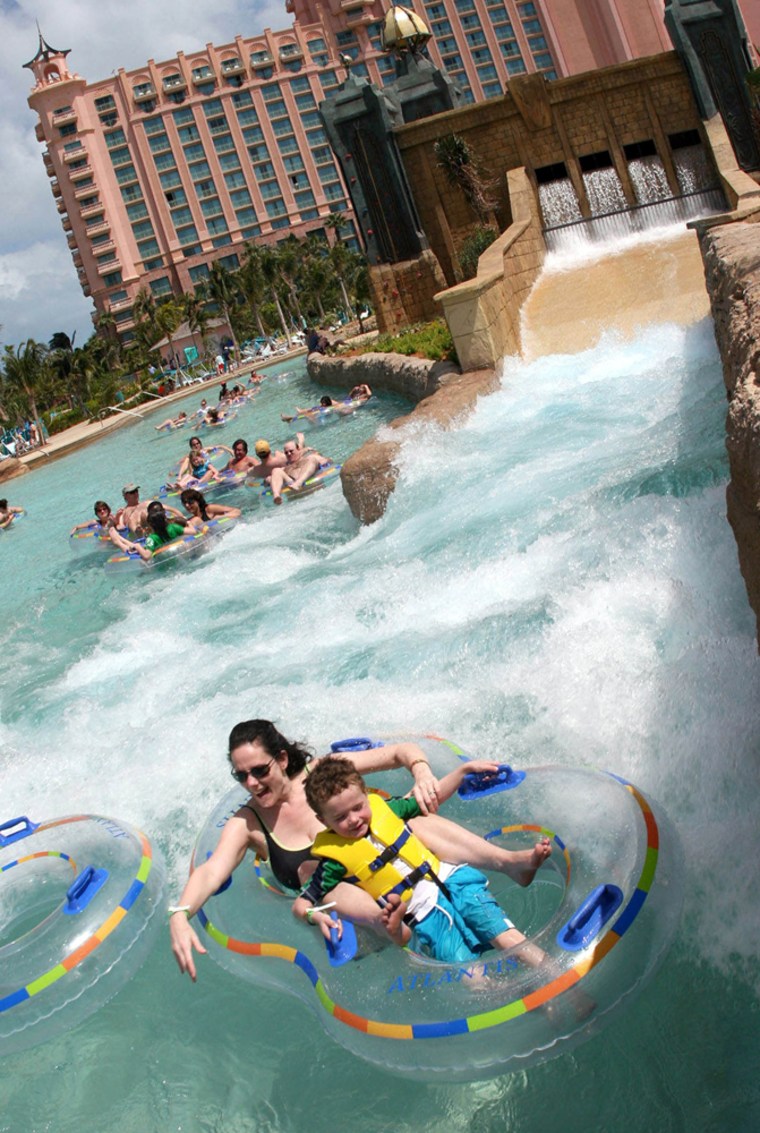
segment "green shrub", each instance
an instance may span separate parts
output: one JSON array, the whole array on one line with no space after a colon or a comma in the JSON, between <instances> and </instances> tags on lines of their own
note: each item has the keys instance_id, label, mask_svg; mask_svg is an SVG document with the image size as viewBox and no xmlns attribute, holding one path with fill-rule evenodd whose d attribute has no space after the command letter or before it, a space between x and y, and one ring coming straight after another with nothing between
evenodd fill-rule
<instances>
[{"instance_id":1,"label":"green shrub","mask_svg":"<svg viewBox=\"0 0 760 1133\"><path fill-rule=\"evenodd\" d=\"M446 360L457 361L453 340L447 324L441 319L416 326L395 336L383 334L363 348L366 352L396 353L408 356L417 355L433 360Z\"/></svg>"},{"instance_id":2,"label":"green shrub","mask_svg":"<svg viewBox=\"0 0 760 1133\"><path fill-rule=\"evenodd\" d=\"M464 239L459 249L458 256L464 280L476 277L479 257L496 239L499 233L493 227L479 225Z\"/></svg>"},{"instance_id":3,"label":"green shrub","mask_svg":"<svg viewBox=\"0 0 760 1133\"><path fill-rule=\"evenodd\" d=\"M85 414L79 409L58 411L51 421L46 413L43 418L49 436L55 435L74 425L79 423L85 419Z\"/></svg>"}]
</instances>

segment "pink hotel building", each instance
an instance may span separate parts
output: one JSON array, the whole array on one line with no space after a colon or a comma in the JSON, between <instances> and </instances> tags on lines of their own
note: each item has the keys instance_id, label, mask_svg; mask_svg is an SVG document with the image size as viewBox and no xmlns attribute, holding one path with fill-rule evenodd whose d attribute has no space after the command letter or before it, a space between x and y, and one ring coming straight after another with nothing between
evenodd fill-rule
<instances>
[{"instance_id":1,"label":"pink hotel building","mask_svg":"<svg viewBox=\"0 0 760 1133\"><path fill-rule=\"evenodd\" d=\"M91 82L68 70L66 50L55 50L40 37L39 51L27 65L36 80L28 101L39 117L36 133L82 289L94 302L93 320L109 312L123 341L131 339L132 305L139 288L148 287L157 297L191 291L204 280L214 259L236 268L247 241L271 242L321 229L328 213L344 210L353 241L350 201L319 117L318 105L345 77L339 53L356 59L351 71L381 86L395 78L394 61L381 51L381 24L387 7L379 0L285 0L294 21L286 30L242 37L198 51ZM510 76L538 71L552 79L672 49L662 20L663 0L414 0L413 6L433 31L429 55L456 80L468 100L479 101L501 95Z\"/></svg>"}]
</instances>

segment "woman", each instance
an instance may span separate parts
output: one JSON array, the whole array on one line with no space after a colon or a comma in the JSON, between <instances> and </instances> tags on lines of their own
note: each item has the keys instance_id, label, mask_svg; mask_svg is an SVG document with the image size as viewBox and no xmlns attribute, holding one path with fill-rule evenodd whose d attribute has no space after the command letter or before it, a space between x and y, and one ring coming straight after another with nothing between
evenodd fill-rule
<instances>
[{"instance_id":1,"label":"woman","mask_svg":"<svg viewBox=\"0 0 760 1133\"><path fill-rule=\"evenodd\" d=\"M163 546L185 534L196 534L196 529L182 519L170 522L163 505L156 500L148 504L147 515L148 533L143 544L125 539L113 528L110 533L111 541L121 550L138 554L144 561L149 561L154 553Z\"/></svg>"},{"instance_id":2,"label":"woman","mask_svg":"<svg viewBox=\"0 0 760 1133\"><path fill-rule=\"evenodd\" d=\"M195 436L190 438L189 443L189 452L183 457L176 474L178 480L189 474L190 468L190 459L193 453L200 453L207 462L212 454L204 448L199 437ZM225 452L232 456L232 451L228 446L222 445L213 446L214 450L220 450Z\"/></svg>"},{"instance_id":3,"label":"woman","mask_svg":"<svg viewBox=\"0 0 760 1133\"><path fill-rule=\"evenodd\" d=\"M180 488L202 484L207 484L213 481L218 482L222 480L220 473L201 452L191 452L189 459L190 466L187 475L180 478L179 483Z\"/></svg>"},{"instance_id":4,"label":"woman","mask_svg":"<svg viewBox=\"0 0 760 1133\"><path fill-rule=\"evenodd\" d=\"M113 528L118 528L116 518L107 502L99 500L94 503L94 511L96 522L100 529L100 532L108 532ZM77 531L91 529L93 525L92 520L79 524L75 525L69 534L74 535Z\"/></svg>"},{"instance_id":5,"label":"woman","mask_svg":"<svg viewBox=\"0 0 760 1133\"><path fill-rule=\"evenodd\" d=\"M193 951L206 952L189 920L240 864L249 849L268 861L279 883L296 892L312 873L316 863L311 858L311 843L323 827L307 803L303 788L311 753L304 746L287 740L269 720L252 720L237 724L230 733L228 752L232 776L251 793L248 800L225 825L215 852L191 874L177 906L170 908L171 946L180 970L197 979ZM410 825L424 834L426 846L447 860L509 873L520 885L530 884L540 863L551 853L548 840L537 843L533 850L509 852L434 814L438 804L436 779L421 747L406 741L348 755L360 773L406 767L414 777L414 795L425 817L414 819ZM382 930L381 910L369 895L348 884L338 886L333 893L340 914ZM325 913L315 912L311 922L321 926L329 919Z\"/></svg>"},{"instance_id":6,"label":"woman","mask_svg":"<svg viewBox=\"0 0 760 1133\"><path fill-rule=\"evenodd\" d=\"M186 522L195 529L200 530L211 519L223 517L238 518L242 511L238 508L207 502L203 494L195 489L189 488L182 491L180 498L183 505L190 514L190 519Z\"/></svg>"},{"instance_id":7,"label":"woman","mask_svg":"<svg viewBox=\"0 0 760 1133\"><path fill-rule=\"evenodd\" d=\"M170 431L174 429L179 428L187 424L187 413L183 411L175 418L169 418L154 427L157 431Z\"/></svg>"}]
</instances>

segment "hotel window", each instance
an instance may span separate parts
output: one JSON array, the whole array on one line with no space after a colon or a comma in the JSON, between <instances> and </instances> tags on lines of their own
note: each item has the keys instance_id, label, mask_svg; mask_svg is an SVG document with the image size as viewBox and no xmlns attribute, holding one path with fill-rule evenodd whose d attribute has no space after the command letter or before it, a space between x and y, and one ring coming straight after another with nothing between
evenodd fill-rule
<instances>
[{"instance_id":1,"label":"hotel window","mask_svg":"<svg viewBox=\"0 0 760 1133\"><path fill-rule=\"evenodd\" d=\"M196 161L205 158L205 151L202 144L198 143L199 144L191 144L184 147L185 159L190 162Z\"/></svg>"},{"instance_id":2,"label":"hotel window","mask_svg":"<svg viewBox=\"0 0 760 1133\"><path fill-rule=\"evenodd\" d=\"M269 156L269 152L267 146L262 143L262 144L255 146L249 146L247 150L251 163L254 164L260 161L268 160Z\"/></svg>"},{"instance_id":3,"label":"hotel window","mask_svg":"<svg viewBox=\"0 0 760 1133\"><path fill-rule=\"evenodd\" d=\"M148 216L148 209L144 202L141 203L130 205L126 208L127 217L132 221L139 220Z\"/></svg>"},{"instance_id":4,"label":"hotel window","mask_svg":"<svg viewBox=\"0 0 760 1133\"><path fill-rule=\"evenodd\" d=\"M74 135L77 131L77 127L76 123L69 123L58 128L60 137L64 137Z\"/></svg>"},{"instance_id":5,"label":"hotel window","mask_svg":"<svg viewBox=\"0 0 760 1133\"><path fill-rule=\"evenodd\" d=\"M341 47L347 47L350 45L356 45L357 42L355 33L351 30L341 31L336 34L336 43Z\"/></svg>"},{"instance_id":6,"label":"hotel window","mask_svg":"<svg viewBox=\"0 0 760 1133\"><path fill-rule=\"evenodd\" d=\"M255 143L262 142L264 137L263 131L260 126L248 126L242 132L243 136L246 143Z\"/></svg>"},{"instance_id":7,"label":"hotel window","mask_svg":"<svg viewBox=\"0 0 760 1133\"><path fill-rule=\"evenodd\" d=\"M333 155L331 148L326 145L318 146L312 150L312 156L315 164L321 164L325 162L332 161Z\"/></svg>"},{"instance_id":8,"label":"hotel window","mask_svg":"<svg viewBox=\"0 0 760 1133\"><path fill-rule=\"evenodd\" d=\"M334 71L328 70L322 72L319 77L323 92L326 93L333 89L339 85L338 80Z\"/></svg>"},{"instance_id":9,"label":"hotel window","mask_svg":"<svg viewBox=\"0 0 760 1133\"><path fill-rule=\"evenodd\" d=\"M251 196L247 189L239 189L230 193L230 199L234 208L238 208L251 203Z\"/></svg>"},{"instance_id":10,"label":"hotel window","mask_svg":"<svg viewBox=\"0 0 760 1133\"><path fill-rule=\"evenodd\" d=\"M240 227L255 222L257 218L255 211L251 205L237 210L236 211L236 217Z\"/></svg>"},{"instance_id":11,"label":"hotel window","mask_svg":"<svg viewBox=\"0 0 760 1133\"><path fill-rule=\"evenodd\" d=\"M95 109L98 113L115 107L115 100L111 94L105 96L99 97L94 100Z\"/></svg>"},{"instance_id":12,"label":"hotel window","mask_svg":"<svg viewBox=\"0 0 760 1133\"><path fill-rule=\"evenodd\" d=\"M209 233L213 236L228 231L228 225L224 215L206 219L206 226Z\"/></svg>"},{"instance_id":13,"label":"hotel window","mask_svg":"<svg viewBox=\"0 0 760 1133\"><path fill-rule=\"evenodd\" d=\"M247 227L241 230L241 237L246 241L258 238L261 234L261 230L259 225L252 225L254 226Z\"/></svg>"},{"instance_id":14,"label":"hotel window","mask_svg":"<svg viewBox=\"0 0 760 1133\"><path fill-rule=\"evenodd\" d=\"M531 19L525 20L522 21L524 30L526 34L541 34L543 30L540 21L537 19Z\"/></svg>"},{"instance_id":15,"label":"hotel window","mask_svg":"<svg viewBox=\"0 0 760 1133\"><path fill-rule=\"evenodd\" d=\"M232 104L237 108L244 107L252 105L252 97L251 92L246 90L234 93L231 98Z\"/></svg>"},{"instance_id":16,"label":"hotel window","mask_svg":"<svg viewBox=\"0 0 760 1133\"><path fill-rule=\"evenodd\" d=\"M283 117L288 113L284 99L277 99L267 104L267 112L272 119Z\"/></svg>"},{"instance_id":17,"label":"hotel window","mask_svg":"<svg viewBox=\"0 0 760 1133\"><path fill-rule=\"evenodd\" d=\"M338 175L335 165L331 163L327 165L323 165L318 168L318 174L320 182L325 183L337 180Z\"/></svg>"},{"instance_id":18,"label":"hotel window","mask_svg":"<svg viewBox=\"0 0 760 1133\"><path fill-rule=\"evenodd\" d=\"M271 200L266 202L266 212L269 217L276 217L281 216L287 212L282 198L278 198L277 200Z\"/></svg>"},{"instance_id":19,"label":"hotel window","mask_svg":"<svg viewBox=\"0 0 760 1133\"><path fill-rule=\"evenodd\" d=\"M292 92L297 93L311 90L310 83L308 76L301 76L290 81L290 87Z\"/></svg>"},{"instance_id":20,"label":"hotel window","mask_svg":"<svg viewBox=\"0 0 760 1133\"><path fill-rule=\"evenodd\" d=\"M235 150L235 144L230 134L228 133L223 135L215 136L212 139L213 144L215 151L219 154Z\"/></svg>"},{"instance_id":21,"label":"hotel window","mask_svg":"<svg viewBox=\"0 0 760 1133\"><path fill-rule=\"evenodd\" d=\"M172 117L176 126L179 127L183 125L189 124L194 122L194 113L192 109L188 107L172 113Z\"/></svg>"},{"instance_id":22,"label":"hotel window","mask_svg":"<svg viewBox=\"0 0 760 1133\"><path fill-rule=\"evenodd\" d=\"M528 43L532 53L535 53L548 50L548 45L543 35L536 36L528 36Z\"/></svg>"},{"instance_id":23,"label":"hotel window","mask_svg":"<svg viewBox=\"0 0 760 1133\"><path fill-rule=\"evenodd\" d=\"M149 285L152 293L157 296L162 296L171 294L171 285L168 277L164 276L154 280L150 281Z\"/></svg>"},{"instance_id":24,"label":"hotel window","mask_svg":"<svg viewBox=\"0 0 760 1133\"><path fill-rule=\"evenodd\" d=\"M431 28L434 33L437 37L445 35L452 34L452 27L450 22L447 18L443 20L439 20L432 23Z\"/></svg>"},{"instance_id":25,"label":"hotel window","mask_svg":"<svg viewBox=\"0 0 760 1133\"><path fill-rule=\"evenodd\" d=\"M504 92L500 81L483 83L483 95L486 100L489 99L502 96Z\"/></svg>"},{"instance_id":26,"label":"hotel window","mask_svg":"<svg viewBox=\"0 0 760 1133\"><path fill-rule=\"evenodd\" d=\"M486 42L485 35L482 30L477 30L479 31L466 33L465 39L468 45L471 49L484 45Z\"/></svg>"},{"instance_id":27,"label":"hotel window","mask_svg":"<svg viewBox=\"0 0 760 1133\"><path fill-rule=\"evenodd\" d=\"M468 29L480 28L481 25L480 20L480 16L477 14L468 14L461 17L460 22L463 28Z\"/></svg>"},{"instance_id":28,"label":"hotel window","mask_svg":"<svg viewBox=\"0 0 760 1133\"><path fill-rule=\"evenodd\" d=\"M204 160L193 163L189 168L190 174L193 181L196 181L206 177L210 177L211 171L207 161Z\"/></svg>"},{"instance_id":29,"label":"hotel window","mask_svg":"<svg viewBox=\"0 0 760 1133\"><path fill-rule=\"evenodd\" d=\"M175 169L167 172L161 173L159 179L162 186L165 190L179 186L182 184L181 177L177 170Z\"/></svg>"},{"instance_id":30,"label":"hotel window","mask_svg":"<svg viewBox=\"0 0 760 1133\"><path fill-rule=\"evenodd\" d=\"M97 236L91 237L90 242L93 247L97 247L98 246L109 242L112 238L110 233L104 233Z\"/></svg>"},{"instance_id":31,"label":"hotel window","mask_svg":"<svg viewBox=\"0 0 760 1133\"><path fill-rule=\"evenodd\" d=\"M229 153L218 155L218 161L222 170L228 170L238 168L240 167L240 159L236 151Z\"/></svg>"},{"instance_id":32,"label":"hotel window","mask_svg":"<svg viewBox=\"0 0 760 1133\"><path fill-rule=\"evenodd\" d=\"M146 134L149 135L164 131L164 126L162 116L157 116L152 118L143 120L142 124Z\"/></svg>"},{"instance_id":33,"label":"hotel window","mask_svg":"<svg viewBox=\"0 0 760 1133\"><path fill-rule=\"evenodd\" d=\"M278 230L283 229L290 226L290 222L289 217L285 216L279 219L272 220L271 225L272 230Z\"/></svg>"},{"instance_id":34,"label":"hotel window","mask_svg":"<svg viewBox=\"0 0 760 1133\"><path fill-rule=\"evenodd\" d=\"M521 74L526 72L526 66L521 58L516 60L507 60L506 67L508 75L512 75Z\"/></svg>"},{"instance_id":35,"label":"hotel window","mask_svg":"<svg viewBox=\"0 0 760 1133\"><path fill-rule=\"evenodd\" d=\"M238 112L238 121L241 126L245 126L249 124L257 124L259 120L258 115L255 109L251 107Z\"/></svg>"},{"instance_id":36,"label":"hotel window","mask_svg":"<svg viewBox=\"0 0 760 1133\"><path fill-rule=\"evenodd\" d=\"M437 46L440 53L443 56L456 51L458 46L455 38L451 37L446 37L437 42Z\"/></svg>"},{"instance_id":37,"label":"hotel window","mask_svg":"<svg viewBox=\"0 0 760 1133\"><path fill-rule=\"evenodd\" d=\"M204 180L195 183L195 191L199 199L215 196L216 192L215 186L213 180Z\"/></svg>"},{"instance_id":38,"label":"hotel window","mask_svg":"<svg viewBox=\"0 0 760 1133\"><path fill-rule=\"evenodd\" d=\"M343 198L345 194L341 186L338 183L324 186L324 194L326 199L332 201Z\"/></svg>"},{"instance_id":39,"label":"hotel window","mask_svg":"<svg viewBox=\"0 0 760 1133\"><path fill-rule=\"evenodd\" d=\"M289 118L283 118L271 123L273 132L276 137L280 137L292 134L293 130L292 124Z\"/></svg>"},{"instance_id":40,"label":"hotel window","mask_svg":"<svg viewBox=\"0 0 760 1133\"><path fill-rule=\"evenodd\" d=\"M222 114L211 117L206 121L210 132L212 135L216 135L220 133L226 133L229 129L228 122L226 116Z\"/></svg>"},{"instance_id":41,"label":"hotel window","mask_svg":"<svg viewBox=\"0 0 760 1133\"><path fill-rule=\"evenodd\" d=\"M295 193L295 202L302 214L302 220L303 218L303 209L315 206L315 200L313 192L310 189L308 190Z\"/></svg>"},{"instance_id":42,"label":"hotel window","mask_svg":"<svg viewBox=\"0 0 760 1133\"><path fill-rule=\"evenodd\" d=\"M481 83L485 83L491 80L495 80L499 77L496 68L491 62L487 65L476 68Z\"/></svg>"},{"instance_id":43,"label":"hotel window","mask_svg":"<svg viewBox=\"0 0 760 1133\"><path fill-rule=\"evenodd\" d=\"M281 97L281 89L279 83L270 83L261 87L261 93L265 101L270 101Z\"/></svg>"},{"instance_id":44,"label":"hotel window","mask_svg":"<svg viewBox=\"0 0 760 1133\"><path fill-rule=\"evenodd\" d=\"M122 167L116 171L116 179L119 185L125 185L138 180L135 168L132 164Z\"/></svg>"},{"instance_id":45,"label":"hotel window","mask_svg":"<svg viewBox=\"0 0 760 1133\"><path fill-rule=\"evenodd\" d=\"M126 290L120 290L113 293L108 296L109 301L112 305L127 299L128 298L128 294Z\"/></svg>"},{"instance_id":46,"label":"hotel window","mask_svg":"<svg viewBox=\"0 0 760 1133\"><path fill-rule=\"evenodd\" d=\"M170 150L171 147L167 133L161 132L148 137L148 141L149 147L152 153L157 153Z\"/></svg>"},{"instance_id":47,"label":"hotel window","mask_svg":"<svg viewBox=\"0 0 760 1133\"><path fill-rule=\"evenodd\" d=\"M190 208L185 205L171 210L172 221L176 228L193 222L193 217Z\"/></svg>"},{"instance_id":48,"label":"hotel window","mask_svg":"<svg viewBox=\"0 0 760 1133\"><path fill-rule=\"evenodd\" d=\"M308 93L296 95L295 101L299 110L309 110L315 108L316 104L313 94L309 91Z\"/></svg>"},{"instance_id":49,"label":"hotel window","mask_svg":"<svg viewBox=\"0 0 760 1133\"><path fill-rule=\"evenodd\" d=\"M189 125L180 127L178 130L178 137L182 143L192 142L200 140L200 134L196 125L194 123Z\"/></svg>"},{"instance_id":50,"label":"hotel window","mask_svg":"<svg viewBox=\"0 0 760 1133\"><path fill-rule=\"evenodd\" d=\"M109 149L122 144L126 144L126 136L122 128L120 128L115 130L104 133L103 137L106 145Z\"/></svg>"},{"instance_id":51,"label":"hotel window","mask_svg":"<svg viewBox=\"0 0 760 1133\"><path fill-rule=\"evenodd\" d=\"M301 121L304 128L321 126L321 118L319 112L315 110L305 113L301 115Z\"/></svg>"},{"instance_id":52,"label":"hotel window","mask_svg":"<svg viewBox=\"0 0 760 1133\"><path fill-rule=\"evenodd\" d=\"M210 271L208 264L203 264L189 269L189 277L194 284L198 284L203 282L209 277Z\"/></svg>"},{"instance_id":53,"label":"hotel window","mask_svg":"<svg viewBox=\"0 0 760 1133\"><path fill-rule=\"evenodd\" d=\"M191 224L185 228L177 231L177 235L180 245L185 247L189 244L194 243L199 238L195 226Z\"/></svg>"},{"instance_id":54,"label":"hotel window","mask_svg":"<svg viewBox=\"0 0 760 1133\"><path fill-rule=\"evenodd\" d=\"M292 135L278 140L278 148L281 154L289 154L298 153L300 148L297 139Z\"/></svg>"},{"instance_id":55,"label":"hotel window","mask_svg":"<svg viewBox=\"0 0 760 1133\"><path fill-rule=\"evenodd\" d=\"M309 184L309 180L305 172L299 172L291 175L290 178L291 187L295 190L302 190L308 188Z\"/></svg>"},{"instance_id":56,"label":"hotel window","mask_svg":"<svg viewBox=\"0 0 760 1133\"><path fill-rule=\"evenodd\" d=\"M156 168L159 172L171 169L176 167L176 162L172 152L154 155L154 161Z\"/></svg>"},{"instance_id":57,"label":"hotel window","mask_svg":"<svg viewBox=\"0 0 760 1133\"><path fill-rule=\"evenodd\" d=\"M283 166L287 172L297 172L304 169L304 164L303 159L299 153L283 158Z\"/></svg>"},{"instance_id":58,"label":"hotel window","mask_svg":"<svg viewBox=\"0 0 760 1133\"><path fill-rule=\"evenodd\" d=\"M96 264L100 267L113 262L117 259L115 250L112 250L103 255L95 257Z\"/></svg>"},{"instance_id":59,"label":"hotel window","mask_svg":"<svg viewBox=\"0 0 760 1133\"><path fill-rule=\"evenodd\" d=\"M241 170L236 170L236 171L225 173L224 176L225 183L229 189L246 186L246 181L245 176Z\"/></svg>"},{"instance_id":60,"label":"hotel window","mask_svg":"<svg viewBox=\"0 0 760 1133\"><path fill-rule=\"evenodd\" d=\"M204 216L207 217L215 216L221 214L223 211L220 201L218 197L214 197L212 198L208 198L201 201L201 211Z\"/></svg>"},{"instance_id":61,"label":"hotel window","mask_svg":"<svg viewBox=\"0 0 760 1133\"><path fill-rule=\"evenodd\" d=\"M105 127L110 127L115 125L118 120L118 115L116 111L112 111L107 113L99 115L100 122Z\"/></svg>"},{"instance_id":62,"label":"hotel window","mask_svg":"<svg viewBox=\"0 0 760 1133\"><path fill-rule=\"evenodd\" d=\"M138 183L133 185L129 185L121 188L121 192L122 200L126 203L143 199L142 191Z\"/></svg>"},{"instance_id":63,"label":"hotel window","mask_svg":"<svg viewBox=\"0 0 760 1133\"><path fill-rule=\"evenodd\" d=\"M153 227L149 219L132 224L132 229L135 239L138 240L148 237L152 237L155 235Z\"/></svg>"},{"instance_id":64,"label":"hotel window","mask_svg":"<svg viewBox=\"0 0 760 1133\"><path fill-rule=\"evenodd\" d=\"M110 287L122 284L123 280L121 271L117 271L112 273L109 273L103 276L103 283L105 287Z\"/></svg>"},{"instance_id":65,"label":"hotel window","mask_svg":"<svg viewBox=\"0 0 760 1133\"><path fill-rule=\"evenodd\" d=\"M312 147L323 143L327 143L328 139L326 134L323 128L320 127L307 130L306 135L309 146Z\"/></svg>"},{"instance_id":66,"label":"hotel window","mask_svg":"<svg viewBox=\"0 0 760 1133\"><path fill-rule=\"evenodd\" d=\"M520 56L520 52L518 44L514 41L503 43L500 44L500 50L503 56L507 58Z\"/></svg>"},{"instance_id":67,"label":"hotel window","mask_svg":"<svg viewBox=\"0 0 760 1133\"><path fill-rule=\"evenodd\" d=\"M128 147L127 146L110 151L110 156L114 167L121 166L131 161L131 155Z\"/></svg>"},{"instance_id":68,"label":"hotel window","mask_svg":"<svg viewBox=\"0 0 760 1133\"><path fill-rule=\"evenodd\" d=\"M262 199L266 200L270 200L279 196L281 192L279 184L276 180L273 180L259 185Z\"/></svg>"},{"instance_id":69,"label":"hotel window","mask_svg":"<svg viewBox=\"0 0 760 1133\"><path fill-rule=\"evenodd\" d=\"M534 58L534 62L538 70L539 70L545 73L547 78L556 78L556 72L554 72L554 66L552 57L550 53L535 55ZM551 69L551 75L548 73Z\"/></svg>"},{"instance_id":70,"label":"hotel window","mask_svg":"<svg viewBox=\"0 0 760 1133\"><path fill-rule=\"evenodd\" d=\"M455 0L455 6L458 12L461 13L475 10L475 0Z\"/></svg>"},{"instance_id":71,"label":"hotel window","mask_svg":"<svg viewBox=\"0 0 760 1133\"><path fill-rule=\"evenodd\" d=\"M142 260L160 254L160 250L157 241L154 239L146 239L138 242L138 247Z\"/></svg>"},{"instance_id":72,"label":"hotel window","mask_svg":"<svg viewBox=\"0 0 760 1133\"><path fill-rule=\"evenodd\" d=\"M171 209L187 204L187 196L184 190L180 188L167 191L164 194L165 200Z\"/></svg>"}]
</instances>

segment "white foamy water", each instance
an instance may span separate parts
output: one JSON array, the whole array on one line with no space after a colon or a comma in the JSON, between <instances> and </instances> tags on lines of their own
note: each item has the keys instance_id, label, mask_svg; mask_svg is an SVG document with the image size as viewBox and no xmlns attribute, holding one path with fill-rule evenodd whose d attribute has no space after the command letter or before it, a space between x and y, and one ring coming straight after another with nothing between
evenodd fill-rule
<instances>
[{"instance_id":1,"label":"white foamy water","mask_svg":"<svg viewBox=\"0 0 760 1133\"><path fill-rule=\"evenodd\" d=\"M12 586L3 593L0 789L4 818L25 812L38 819L83 810L120 816L144 828L167 855L174 896L180 892L195 832L227 783L225 738L236 720L263 715L321 750L334 737L380 731L435 731L482 755L507 756L517 767L553 762L604 767L631 779L665 806L680 831L688 862L685 911L676 944L656 980L605 1031L572 1054L520 1075L471 1086L411 1085L368 1067L325 1039L317 1020L297 1003L239 982L205 961L197 987L179 978L166 946L108 1006L65 1038L7 1060L0 1090L0 1130L317 1131L343 1129L533 1133L561 1115L564 1129L753 1129L758 1120L752 1035L757 1036L758 920L755 894L758 673L754 630L725 513L724 393L711 327L650 327L630 344L606 340L587 354L507 362L501 387L454 433L418 427L403 442L398 486L381 521L359 530L337 487L294 505L255 513L198 563L148 578L108 579L93 559L72 561L62 536L107 483L116 487L144 468L156 473L184 441L155 441L143 425L15 483L8 495L31 513L0 546ZM276 414L308 395L295 379L241 425L240 435L276 438ZM338 426L313 434L322 452L343 456L362 439ZM393 412L367 423L369 433Z\"/></svg>"}]
</instances>

